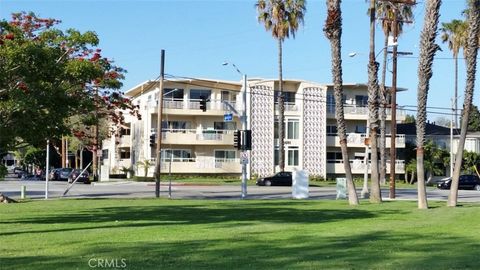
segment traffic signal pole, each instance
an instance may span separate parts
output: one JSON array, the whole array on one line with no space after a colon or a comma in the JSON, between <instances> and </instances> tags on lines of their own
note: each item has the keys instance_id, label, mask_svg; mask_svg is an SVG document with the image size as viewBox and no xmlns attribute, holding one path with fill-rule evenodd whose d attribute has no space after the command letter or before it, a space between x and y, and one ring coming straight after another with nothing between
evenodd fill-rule
<instances>
[{"instance_id":1,"label":"traffic signal pole","mask_svg":"<svg viewBox=\"0 0 480 270\"><path fill-rule=\"evenodd\" d=\"M247 171L248 153L246 149L246 136L241 136L243 137L241 141L242 149L242 156L241 160L242 164L242 191L241 198L244 199L247 197ZM243 131L247 130L247 117L246 113L247 109L247 75L243 73L243 90L242 97L243 105L242 120L241 118L242 125L242 129Z\"/></svg>"}]
</instances>

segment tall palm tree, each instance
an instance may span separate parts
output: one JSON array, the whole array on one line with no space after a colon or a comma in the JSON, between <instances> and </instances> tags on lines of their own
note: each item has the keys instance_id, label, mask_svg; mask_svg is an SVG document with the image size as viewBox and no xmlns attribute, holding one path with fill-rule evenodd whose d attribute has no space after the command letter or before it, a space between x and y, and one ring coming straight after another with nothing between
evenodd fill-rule
<instances>
[{"instance_id":1,"label":"tall palm tree","mask_svg":"<svg viewBox=\"0 0 480 270\"><path fill-rule=\"evenodd\" d=\"M382 201L381 192L378 174L378 165L377 142L378 114L378 94L379 90L378 79L378 62L375 61L375 6L376 0L370 0L370 47L368 67L368 108L369 114L368 116L370 141L371 153L371 190L370 201L374 203L379 203Z\"/></svg>"},{"instance_id":2,"label":"tall palm tree","mask_svg":"<svg viewBox=\"0 0 480 270\"><path fill-rule=\"evenodd\" d=\"M447 204L449 206L455 207L457 203L459 175L460 176L464 146L466 137L468 121L471 108L475 83L476 67L479 41L480 27L480 0L469 0L469 9L467 21L468 23L468 32L465 57L466 55L466 71L467 76L464 97L464 101L460 136L457 150L455 158L454 173L452 177L452 182L449 196Z\"/></svg>"},{"instance_id":3,"label":"tall palm tree","mask_svg":"<svg viewBox=\"0 0 480 270\"><path fill-rule=\"evenodd\" d=\"M441 38L443 43L447 43L449 48L452 52L454 61L454 75L455 79L454 84L454 98L453 102L455 118L455 127L458 127L457 107L458 91L458 56L460 49L464 48L466 42L467 24L465 21L455 19L448 23L442 23L442 27L439 29L442 33Z\"/></svg>"},{"instance_id":4,"label":"tall palm tree","mask_svg":"<svg viewBox=\"0 0 480 270\"><path fill-rule=\"evenodd\" d=\"M344 116L343 99L342 101L343 93L342 66L341 51L341 43L342 25L341 8L340 6L341 0L327 0L327 8L328 10L326 22L323 30L331 45L332 69L333 86L335 99L335 113L337 121L337 131L339 136L343 162L344 164L347 182L349 202L350 205L358 205L358 200L352 175L348 155L347 145L346 126Z\"/></svg>"},{"instance_id":5,"label":"tall palm tree","mask_svg":"<svg viewBox=\"0 0 480 270\"><path fill-rule=\"evenodd\" d=\"M258 13L258 21L264 24L266 30L271 31L272 35L278 42L278 58L279 80L279 96L278 94L279 120L278 130L279 136L279 163L280 171L284 171L285 164L284 147L284 102L283 85L282 62L282 47L283 41L291 35L295 39L295 34L299 27L304 21L304 17L306 10L306 0L258 0L255 6Z\"/></svg>"},{"instance_id":6,"label":"tall palm tree","mask_svg":"<svg viewBox=\"0 0 480 270\"><path fill-rule=\"evenodd\" d=\"M431 0L426 2L426 7L424 19L424 24L420 38L420 52L418 70L418 78L417 101L418 106L416 126L417 132L417 176L418 182L417 186L418 190L418 209L428 209L428 204L426 194L426 189L424 175L425 170L424 165L424 154L425 132L427 116L426 109L428 93L430 86L429 82L433 72L432 67L435 54L440 47L434 42L437 35L438 22L440 14L439 11L441 4L441 0Z\"/></svg>"},{"instance_id":7,"label":"tall palm tree","mask_svg":"<svg viewBox=\"0 0 480 270\"><path fill-rule=\"evenodd\" d=\"M403 27L404 23L407 23L413 19L412 5L403 4L397 4L397 6L393 6L391 2L385 1L377 1L376 12L377 16L380 20L381 26L384 33L383 61L382 68L382 74L380 88L380 141L379 145L380 151L380 182L385 184L386 174L386 107L387 101L386 97L387 93L385 86L387 60L388 50L387 52L389 34L393 32L393 22L395 9L397 13L397 36L400 36L403 32Z\"/></svg>"}]
</instances>

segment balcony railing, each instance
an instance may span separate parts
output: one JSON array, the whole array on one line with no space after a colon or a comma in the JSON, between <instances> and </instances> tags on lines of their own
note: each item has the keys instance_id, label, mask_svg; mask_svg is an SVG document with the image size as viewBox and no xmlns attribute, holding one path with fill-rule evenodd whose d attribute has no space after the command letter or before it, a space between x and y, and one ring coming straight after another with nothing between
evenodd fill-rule
<instances>
[{"instance_id":1,"label":"balcony railing","mask_svg":"<svg viewBox=\"0 0 480 270\"><path fill-rule=\"evenodd\" d=\"M365 168L365 161L362 159L355 159L353 160L349 160L352 170L364 170ZM404 160L396 160L395 162L395 166L396 170L403 171L405 167L405 163ZM343 164L343 159L327 159L327 163ZM390 161L388 159L387 162L387 168L389 168ZM371 166L371 162L369 160L368 163L369 167Z\"/></svg>"},{"instance_id":2,"label":"balcony railing","mask_svg":"<svg viewBox=\"0 0 480 270\"><path fill-rule=\"evenodd\" d=\"M298 111L298 106L294 103L296 102L284 102L284 110L287 111ZM279 108L278 104L275 104L275 110L278 111L279 109Z\"/></svg>"},{"instance_id":3,"label":"balcony railing","mask_svg":"<svg viewBox=\"0 0 480 270\"><path fill-rule=\"evenodd\" d=\"M345 104L344 109L344 114L366 115L368 115L368 107L366 106L357 106L353 105ZM327 104L327 113L331 114L335 114L335 105L329 104ZM406 114L405 110L399 109L396 110L397 114L397 117L401 117L406 115ZM386 112L387 115L391 115L391 109L387 107Z\"/></svg>"},{"instance_id":4,"label":"balcony railing","mask_svg":"<svg viewBox=\"0 0 480 270\"><path fill-rule=\"evenodd\" d=\"M363 146L365 142L366 134L364 133L348 133L347 136L347 142L349 146L357 145L361 145ZM395 141L397 145L404 145L405 143L405 135L403 134L398 134L400 135L396 135L396 141ZM328 133L327 136L331 137L335 137L335 145L339 145L338 138L338 134ZM386 136L387 144L387 148L390 144L391 135L387 134ZM380 136L378 136L377 144L378 143L379 143ZM332 143L331 140L330 143Z\"/></svg>"}]
</instances>

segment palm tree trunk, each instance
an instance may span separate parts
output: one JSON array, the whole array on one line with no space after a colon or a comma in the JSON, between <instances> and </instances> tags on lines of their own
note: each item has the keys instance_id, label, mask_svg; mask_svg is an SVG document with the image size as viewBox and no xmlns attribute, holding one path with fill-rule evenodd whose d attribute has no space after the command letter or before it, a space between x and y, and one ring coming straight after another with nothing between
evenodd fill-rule
<instances>
[{"instance_id":1,"label":"palm tree trunk","mask_svg":"<svg viewBox=\"0 0 480 270\"><path fill-rule=\"evenodd\" d=\"M335 101L335 113L337 121L337 129L340 141L340 144L347 183L348 195L350 205L359 205L358 198L353 180L348 154L346 130L343 103L343 89L342 70L341 47L342 20L341 15L340 0L327 0L328 13L324 29L325 34L330 41L331 47L332 69L333 86Z\"/></svg>"},{"instance_id":2,"label":"palm tree trunk","mask_svg":"<svg viewBox=\"0 0 480 270\"><path fill-rule=\"evenodd\" d=\"M284 106L283 85L282 62L282 40L278 38L279 60L278 58L279 70L279 94L278 98L279 120L278 130L279 134L279 163L280 171L284 171L285 166L284 135Z\"/></svg>"},{"instance_id":3,"label":"palm tree trunk","mask_svg":"<svg viewBox=\"0 0 480 270\"><path fill-rule=\"evenodd\" d=\"M379 203L382 201L381 192L378 175L378 164L377 141L378 115L378 64L375 60L375 4L376 0L370 0L370 50L368 68L368 96L369 120L371 155L371 192L370 201L374 203Z\"/></svg>"},{"instance_id":4,"label":"palm tree trunk","mask_svg":"<svg viewBox=\"0 0 480 270\"><path fill-rule=\"evenodd\" d=\"M380 91L380 99L381 103L380 110L380 166L380 183L385 185L386 179L386 103L387 105L386 98L386 91L385 87L386 73L387 58L388 52L387 48L388 44L388 37L389 33L387 29L385 36L383 57L382 74L381 84Z\"/></svg>"},{"instance_id":5,"label":"palm tree trunk","mask_svg":"<svg viewBox=\"0 0 480 270\"><path fill-rule=\"evenodd\" d=\"M475 84L476 66L477 61L476 61L478 50L478 40L480 25L480 0L469 1L470 8L469 6L468 22L469 26L468 31L468 37L466 49L466 57L467 75L465 92L460 137L455 158L454 172L451 185L450 192L447 204L449 206L455 207L457 203L458 189L458 185L465 142L469 116L471 108Z\"/></svg>"},{"instance_id":6,"label":"palm tree trunk","mask_svg":"<svg viewBox=\"0 0 480 270\"><path fill-rule=\"evenodd\" d=\"M433 72L432 70L433 60L438 47L435 43L435 39L437 35L437 31L439 16L439 11L441 4L441 0L432 0L426 2L426 8L424 20L424 24L420 39L420 53L418 71L418 81L417 100L418 108L416 125L417 133L417 167L418 209L427 209L428 207L425 182L424 157L425 131L427 116L426 109L429 87L429 83Z\"/></svg>"}]
</instances>

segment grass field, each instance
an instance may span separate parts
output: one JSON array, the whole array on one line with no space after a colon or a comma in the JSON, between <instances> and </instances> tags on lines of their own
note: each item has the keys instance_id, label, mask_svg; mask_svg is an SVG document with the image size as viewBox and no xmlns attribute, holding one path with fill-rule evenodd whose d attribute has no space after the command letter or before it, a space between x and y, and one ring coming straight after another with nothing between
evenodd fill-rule
<instances>
[{"instance_id":1,"label":"grass field","mask_svg":"<svg viewBox=\"0 0 480 270\"><path fill-rule=\"evenodd\" d=\"M0 269L93 269L101 269L97 263L102 260L115 261L118 269L340 269L480 269L480 204L465 204L456 208L446 208L444 202L430 202L430 210L417 210L415 202L399 201L374 205L364 202L358 207L349 207L345 201L244 200L227 200L223 201L201 200L196 201L140 199L128 200L117 199L30 201L16 204L0 205Z\"/></svg>"}]
</instances>

